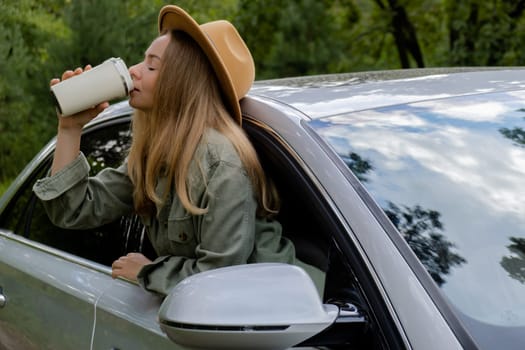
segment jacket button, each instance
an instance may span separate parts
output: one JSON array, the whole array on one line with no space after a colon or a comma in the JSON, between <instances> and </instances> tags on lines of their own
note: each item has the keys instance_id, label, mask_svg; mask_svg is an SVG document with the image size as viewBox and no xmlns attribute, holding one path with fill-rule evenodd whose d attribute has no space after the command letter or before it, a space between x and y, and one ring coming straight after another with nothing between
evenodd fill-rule
<instances>
[{"instance_id":1,"label":"jacket button","mask_svg":"<svg viewBox=\"0 0 525 350\"><path fill-rule=\"evenodd\" d=\"M185 241L187 240L187 236L186 233L183 232L179 234L179 238L181 241Z\"/></svg>"}]
</instances>

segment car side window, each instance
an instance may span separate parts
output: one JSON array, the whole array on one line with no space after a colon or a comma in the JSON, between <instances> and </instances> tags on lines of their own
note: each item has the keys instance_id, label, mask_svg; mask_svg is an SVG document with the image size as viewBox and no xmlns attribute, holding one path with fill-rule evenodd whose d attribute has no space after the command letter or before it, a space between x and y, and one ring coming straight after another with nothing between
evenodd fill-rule
<instances>
[{"instance_id":1,"label":"car side window","mask_svg":"<svg viewBox=\"0 0 525 350\"><path fill-rule=\"evenodd\" d=\"M24 185L19 194L14 198L15 202L10 207L1 224L15 233L29 239L108 266L119 257L131 251L140 251L151 257L152 249L146 236L144 228L137 216L125 216L109 224L91 230L74 230L58 228L50 222L40 200L32 193L32 187L36 180L45 176L49 171L52 161L51 157L44 162ZM91 167L90 176L95 175L106 167L117 167L123 161L131 142L129 120L110 125L102 125L83 135L81 144L81 148Z\"/></svg>"}]
</instances>

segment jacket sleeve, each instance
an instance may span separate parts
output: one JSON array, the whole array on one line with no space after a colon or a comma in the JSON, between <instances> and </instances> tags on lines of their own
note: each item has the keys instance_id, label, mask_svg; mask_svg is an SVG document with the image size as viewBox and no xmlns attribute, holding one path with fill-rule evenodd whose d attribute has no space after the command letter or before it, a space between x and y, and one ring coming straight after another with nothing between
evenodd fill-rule
<instances>
[{"instance_id":1,"label":"jacket sleeve","mask_svg":"<svg viewBox=\"0 0 525 350\"><path fill-rule=\"evenodd\" d=\"M256 204L250 181L241 167L224 162L220 162L208 181L204 195L200 197L200 206L209 208L206 214L192 217L193 225L197 243L195 251L195 257L171 256L161 256L150 265L146 265L139 273L139 283L148 290L167 295L172 287L183 279L193 274L215 268L246 263L254 248L255 232ZM178 237L176 232L168 232L168 236Z\"/></svg>"},{"instance_id":2,"label":"jacket sleeve","mask_svg":"<svg viewBox=\"0 0 525 350\"><path fill-rule=\"evenodd\" d=\"M82 153L71 163L52 176L38 180L33 187L35 194L40 198L51 221L56 225L63 228L86 229L96 227L110 222L132 211L133 206L132 197L133 189L124 164L117 169L106 168L94 177L88 177L90 167L85 157Z\"/></svg>"}]
</instances>

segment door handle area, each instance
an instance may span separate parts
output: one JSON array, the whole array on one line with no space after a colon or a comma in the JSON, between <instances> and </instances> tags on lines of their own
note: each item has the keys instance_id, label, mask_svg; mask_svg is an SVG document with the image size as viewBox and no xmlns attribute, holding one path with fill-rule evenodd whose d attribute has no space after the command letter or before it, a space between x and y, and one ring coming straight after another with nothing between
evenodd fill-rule
<instances>
[{"instance_id":1,"label":"door handle area","mask_svg":"<svg viewBox=\"0 0 525 350\"><path fill-rule=\"evenodd\" d=\"M7 303L7 299L3 293L3 290L0 286L0 308L3 308Z\"/></svg>"}]
</instances>

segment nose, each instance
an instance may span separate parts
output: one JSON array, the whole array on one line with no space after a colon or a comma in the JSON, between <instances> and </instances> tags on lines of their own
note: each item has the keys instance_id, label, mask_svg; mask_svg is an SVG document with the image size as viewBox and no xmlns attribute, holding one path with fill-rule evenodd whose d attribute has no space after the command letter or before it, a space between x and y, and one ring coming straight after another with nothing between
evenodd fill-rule
<instances>
[{"instance_id":1,"label":"nose","mask_svg":"<svg viewBox=\"0 0 525 350\"><path fill-rule=\"evenodd\" d=\"M128 69L129 73L132 78L133 79L137 79L139 78L139 74L140 70L138 68L140 64L136 64L132 66Z\"/></svg>"}]
</instances>

